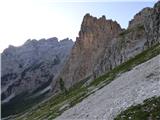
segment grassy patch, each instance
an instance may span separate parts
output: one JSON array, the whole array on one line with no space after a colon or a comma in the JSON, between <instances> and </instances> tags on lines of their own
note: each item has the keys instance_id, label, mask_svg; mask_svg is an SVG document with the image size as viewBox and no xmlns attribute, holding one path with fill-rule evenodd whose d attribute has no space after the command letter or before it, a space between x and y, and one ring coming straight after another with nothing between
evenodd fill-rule
<instances>
[{"instance_id":1,"label":"grassy patch","mask_svg":"<svg viewBox=\"0 0 160 120\"><path fill-rule=\"evenodd\" d=\"M33 96L41 90L42 90L48 86L51 82L52 80L52 76L50 76L50 77L46 83L44 83L34 91L31 93L26 92L22 92L22 93L14 97L10 102L2 104L2 108L1 106L2 112L1 111L2 117L7 117L5 116L13 115L23 112L27 109L28 109L36 104L41 101L44 100L45 96L48 91L47 91L44 93L38 96L34 97L31 96Z\"/></svg>"},{"instance_id":2,"label":"grassy patch","mask_svg":"<svg viewBox=\"0 0 160 120\"><path fill-rule=\"evenodd\" d=\"M145 29L144 25L139 24L138 26L137 24L137 29L135 30L142 31L140 30L145 30Z\"/></svg>"},{"instance_id":3,"label":"grassy patch","mask_svg":"<svg viewBox=\"0 0 160 120\"><path fill-rule=\"evenodd\" d=\"M115 68L109 72L99 77L92 82L87 86L82 85L87 81L82 81L79 83L78 83L68 90L67 94L63 93L60 94L53 97L47 101L39 105L32 109L28 110L28 112L27 114L23 116L19 115L16 119L20 120L24 119L27 120L31 120L33 119L38 120L42 120L46 119L48 120L56 118L58 116L64 112L62 111L64 111L72 107L81 101L89 95L96 91L95 89L100 89L104 86L108 84L112 81L120 74L127 71L132 69L133 67L146 61L160 54L160 44L158 44L154 46L145 51L131 59Z\"/></svg>"},{"instance_id":4,"label":"grassy patch","mask_svg":"<svg viewBox=\"0 0 160 120\"><path fill-rule=\"evenodd\" d=\"M129 60L118 66L109 72L99 77L92 82L91 85L95 85L96 86L103 81L106 81L108 83L111 81L119 74L130 70L137 65L146 61L158 55L159 53L160 55L160 44L158 44L150 48L139 54L133 58Z\"/></svg>"},{"instance_id":5,"label":"grassy patch","mask_svg":"<svg viewBox=\"0 0 160 120\"><path fill-rule=\"evenodd\" d=\"M140 24L138 25L135 26L135 27L127 29L123 31L118 35L122 36L126 36L124 35L131 33L132 32L139 31L137 32L144 30L145 30L144 25Z\"/></svg>"},{"instance_id":6,"label":"grassy patch","mask_svg":"<svg viewBox=\"0 0 160 120\"><path fill-rule=\"evenodd\" d=\"M143 102L143 104L137 104L139 105L129 107L128 109L120 113L114 120L160 120L160 97L155 97L148 99Z\"/></svg>"},{"instance_id":7,"label":"grassy patch","mask_svg":"<svg viewBox=\"0 0 160 120\"><path fill-rule=\"evenodd\" d=\"M20 94L15 97L8 103L6 103L2 104L1 110L1 114L3 118L4 117L8 116L12 114L13 115L15 115L19 113L23 112L28 109L35 105L39 102L43 100L45 97L45 93L35 98L31 98L31 99L29 98L30 96L28 92L24 92ZM27 99L28 98L30 99Z\"/></svg>"}]
</instances>

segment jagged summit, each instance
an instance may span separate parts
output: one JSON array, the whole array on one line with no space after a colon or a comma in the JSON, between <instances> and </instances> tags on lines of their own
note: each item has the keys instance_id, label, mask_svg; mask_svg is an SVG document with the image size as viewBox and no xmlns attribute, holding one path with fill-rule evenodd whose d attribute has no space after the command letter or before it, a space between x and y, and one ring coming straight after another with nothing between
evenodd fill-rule
<instances>
[{"instance_id":1,"label":"jagged summit","mask_svg":"<svg viewBox=\"0 0 160 120\"><path fill-rule=\"evenodd\" d=\"M38 47L43 46L41 47L46 46L46 47L49 46L58 46L63 44L61 43L66 44L73 44L73 40L68 38L62 39L63 40L58 40L58 38L56 37L53 37L51 38L46 39L44 38L38 40L34 39L28 39L23 45L17 46L9 45L8 48L4 49L3 53L6 53L8 50L9 52L13 50L18 50L22 48L23 49L25 47L29 47L30 49L32 45L34 47L37 46L37 47L40 46Z\"/></svg>"},{"instance_id":2,"label":"jagged summit","mask_svg":"<svg viewBox=\"0 0 160 120\"><path fill-rule=\"evenodd\" d=\"M110 20L108 20L103 16L99 18L94 17L89 14L86 14L83 19L83 21L81 25L81 28L79 33L79 37L76 38L76 40L75 44L72 49L70 57L62 72L62 74L60 75L66 82L66 83L68 87L72 84L79 81L91 76L93 77L94 67L96 66L97 62L101 60L101 58L104 53L105 49L111 45L111 43L112 39L117 37L122 30L120 26L117 22Z\"/></svg>"},{"instance_id":3,"label":"jagged summit","mask_svg":"<svg viewBox=\"0 0 160 120\"><path fill-rule=\"evenodd\" d=\"M53 38L49 38L47 39L43 38L39 40L33 39L29 39L23 44L25 45L37 43L38 44L49 43L54 44L58 43L58 38L56 37L51 37Z\"/></svg>"},{"instance_id":4,"label":"jagged summit","mask_svg":"<svg viewBox=\"0 0 160 120\"><path fill-rule=\"evenodd\" d=\"M154 8L156 8L159 12L160 6L160 1L159 0L155 3Z\"/></svg>"},{"instance_id":5,"label":"jagged summit","mask_svg":"<svg viewBox=\"0 0 160 120\"><path fill-rule=\"evenodd\" d=\"M104 46L106 45L108 40L111 40L111 38L116 37L122 30L120 26L116 21L108 20L103 16L99 18L94 17L89 14L86 14L83 19L83 21L81 25L81 28L79 32L79 37L76 38L76 45L82 48L82 47L86 48L85 47L91 48L95 46L92 45L102 46Z\"/></svg>"},{"instance_id":6,"label":"jagged summit","mask_svg":"<svg viewBox=\"0 0 160 120\"><path fill-rule=\"evenodd\" d=\"M79 37L81 37L81 32L83 33L92 32L100 30L103 32L110 32L110 31L115 29L120 30L121 30L121 26L115 21L113 21L109 19L110 20L106 19L106 18L103 14L103 16L99 18L91 16L89 13L85 15L82 22L81 27L81 29L79 33ZM116 32L118 32L117 30Z\"/></svg>"},{"instance_id":7,"label":"jagged summit","mask_svg":"<svg viewBox=\"0 0 160 120\"><path fill-rule=\"evenodd\" d=\"M132 28L137 25L144 24L146 17L150 16L153 11L153 8L147 7L145 8L144 8L134 16L134 18L130 21L129 22L128 29Z\"/></svg>"},{"instance_id":8,"label":"jagged summit","mask_svg":"<svg viewBox=\"0 0 160 120\"><path fill-rule=\"evenodd\" d=\"M74 40L67 38L64 39L59 41L62 43L74 42L72 41Z\"/></svg>"}]
</instances>

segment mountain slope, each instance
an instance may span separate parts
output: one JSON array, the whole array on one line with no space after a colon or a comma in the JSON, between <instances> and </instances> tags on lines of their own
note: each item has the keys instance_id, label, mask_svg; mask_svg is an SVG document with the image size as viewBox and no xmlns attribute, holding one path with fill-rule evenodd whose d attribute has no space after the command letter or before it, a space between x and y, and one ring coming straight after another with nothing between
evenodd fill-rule
<instances>
[{"instance_id":1,"label":"mountain slope","mask_svg":"<svg viewBox=\"0 0 160 120\"><path fill-rule=\"evenodd\" d=\"M66 111L60 116L55 120L60 120L71 119L69 120L80 119L89 120L94 119L103 120L101 119L113 120L114 116L121 111L134 104L137 104L142 102L146 99L155 96L155 95L160 96L160 55L158 55L158 56L142 64L135 67L130 71L122 74L112 82L103 88L97 91L72 108Z\"/></svg>"},{"instance_id":2,"label":"mountain slope","mask_svg":"<svg viewBox=\"0 0 160 120\"><path fill-rule=\"evenodd\" d=\"M9 46L9 48L5 49L3 53L1 54L2 62L2 77L1 75L2 96L1 101L2 99L2 116L5 115L14 114L24 109L23 106L26 106L30 104L30 99L36 99L40 100L41 98L45 99L45 94L50 91L51 87L50 85L51 83L58 74L61 69L62 68L67 57L68 56L73 45L73 41L68 39L68 38L63 40L59 42L57 38L51 38L47 39L42 39L38 41L36 40L29 40L19 47Z\"/></svg>"},{"instance_id":3,"label":"mountain slope","mask_svg":"<svg viewBox=\"0 0 160 120\"><path fill-rule=\"evenodd\" d=\"M24 111L27 113L23 115L23 113L17 115L19 119L29 119L27 120L36 119L52 119L62 114L65 110L70 108L91 94L100 89L106 85L112 85L112 81L118 76L122 73L127 71L131 69L138 64L142 63L155 56L159 54L159 50L160 34L160 2L157 2L153 8L145 8L134 16L133 20L131 20L127 29L126 30L122 29L118 23L111 20L107 20L103 15L100 19L87 14L84 17L79 34L69 56L64 66L58 75L55 77L56 79L52 81L52 86L43 90L45 93L45 90L52 89L52 93L54 96L31 109ZM14 78L15 76L10 75Z\"/></svg>"},{"instance_id":4,"label":"mountain slope","mask_svg":"<svg viewBox=\"0 0 160 120\"><path fill-rule=\"evenodd\" d=\"M96 79L91 83L88 85L87 86L82 83L79 83L77 84L69 90L67 94L63 93L53 97L46 101L40 104L24 113L20 114L15 117L16 119L17 120L29 120L34 119L39 120L48 119L52 119L62 114L62 118L63 116L62 112L63 113L66 110L72 107L75 105L83 100L88 99L87 96L92 97L97 90L97 92L103 88L104 86L106 87L111 84L114 79L115 81L115 78L119 79L119 76L126 71L128 71L139 64L144 62L160 54L160 45L156 45L149 49L136 56L135 58L131 59L123 64L119 66L107 73L102 76L101 76ZM13 118L10 119L14 119L14 116ZM122 82L124 81L122 80L121 80ZM126 92L128 91L123 91Z\"/></svg>"}]
</instances>

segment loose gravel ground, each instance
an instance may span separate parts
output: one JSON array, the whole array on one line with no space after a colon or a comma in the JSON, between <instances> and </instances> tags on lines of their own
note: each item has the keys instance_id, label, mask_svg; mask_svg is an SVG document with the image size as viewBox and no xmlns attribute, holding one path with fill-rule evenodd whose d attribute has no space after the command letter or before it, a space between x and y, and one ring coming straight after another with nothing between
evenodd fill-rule
<instances>
[{"instance_id":1,"label":"loose gravel ground","mask_svg":"<svg viewBox=\"0 0 160 120\"><path fill-rule=\"evenodd\" d=\"M62 115L56 118L56 120L113 120L116 115L122 111L128 108L129 106L139 104L137 103L141 103L146 99L155 96L160 96L160 55L158 55L158 56L142 64L135 67L130 71L122 74L112 82L109 84L88 97L81 102L76 105L63 113Z\"/></svg>"}]
</instances>

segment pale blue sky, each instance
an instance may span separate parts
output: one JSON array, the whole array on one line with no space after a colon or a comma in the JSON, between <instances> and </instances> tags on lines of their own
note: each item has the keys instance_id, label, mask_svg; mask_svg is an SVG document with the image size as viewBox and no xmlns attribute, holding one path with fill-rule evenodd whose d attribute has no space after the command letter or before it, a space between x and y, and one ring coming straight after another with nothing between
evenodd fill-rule
<instances>
[{"instance_id":1,"label":"pale blue sky","mask_svg":"<svg viewBox=\"0 0 160 120\"><path fill-rule=\"evenodd\" d=\"M155 2L142 2L144 1L138 2L134 1L130 2L125 1L121 2L92 2L56 2L53 0L5 0L0 2L0 13L1 17L0 24L0 52L10 44L18 46L24 43L28 38L35 39L54 37L61 39L68 37L74 40L78 35L83 17L86 13L90 13L92 16L99 17L105 15L107 19L111 19L115 20L125 29L128 25L128 21L132 19L134 15L144 7L153 7Z\"/></svg>"}]
</instances>

